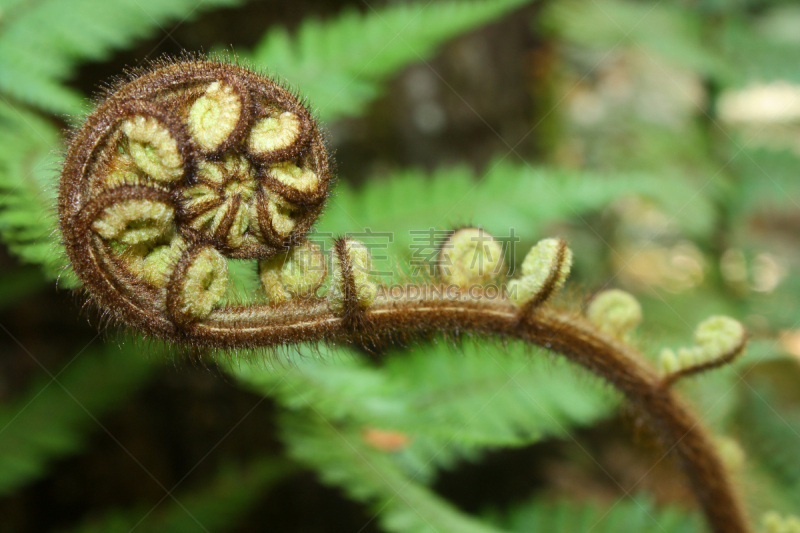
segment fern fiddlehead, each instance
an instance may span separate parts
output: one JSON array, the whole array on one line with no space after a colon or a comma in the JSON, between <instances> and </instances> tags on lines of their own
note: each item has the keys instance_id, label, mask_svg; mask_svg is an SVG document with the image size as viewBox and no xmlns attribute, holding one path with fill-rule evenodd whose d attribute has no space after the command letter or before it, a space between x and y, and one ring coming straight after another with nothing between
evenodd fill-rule
<instances>
[{"instance_id":1,"label":"fern fiddlehead","mask_svg":"<svg viewBox=\"0 0 800 533\"><path fill-rule=\"evenodd\" d=\"M691 362L659 376L623 337L639 319L641 311L624 296L610 295L591 306L588 319L546 304L568 276L573 254L562 239L546 239L531 250L522 265L522 276L509 282L507 294L489 283L502 268L500 248L487 232L468 228L457 231L440 251L439 279L426 283L382 287L370 276L371 258L366 245L345 237L334 241L328 270L322 250L304 239L328 198L331 177L324 141L312 116L294 95L272 81L234 65L200 60L164 64L114 89L72 138L62 173L59 200L60 225L69 260L91 298L112 317L146 334L176 342L211 348L267 347L305 342L344 341L375 347L437 332L483 334L520 339L555 351L604 378L621 392L682 464L701 507L715 533L746 533L750 530L737 494L705 428L671 388L676 380L729 361L744 349L745 333L727 320L702 325ZM264 303L228 302L228 260L251 260L257 266ZM316 293L327 278L330 288L324 297Z\"/></svg>"},{"instance_id":2,"label":"fern fiddlehead","mask_svg":"<svg viewBox=\"0 0 800 533\"><path fill-rule=\"evenodd\" d=\"M330 177L327 155L319 130L306 108L287 90L269 80L238 67L210 62L173 63L129 82L110 94L75 135L63 169L59 202L61 227L70 261L93 297L120 319L159 337L192 341L194 328L207 319L224 295L228 284L227 258L265 260L276 255L307 232L318 215L327 196Z\"/></svg>"}]
</instances>

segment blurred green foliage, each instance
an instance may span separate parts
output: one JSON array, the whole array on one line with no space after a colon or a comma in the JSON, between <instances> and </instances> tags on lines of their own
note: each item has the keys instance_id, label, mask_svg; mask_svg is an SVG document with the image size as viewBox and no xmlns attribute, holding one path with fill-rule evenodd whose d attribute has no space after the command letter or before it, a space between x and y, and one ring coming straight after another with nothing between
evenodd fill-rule
<instances>
[{"instance_id":1,"label":"blurred green foliage","mask_svg":"<svg viewBox=\"0 0 800 533\"><path fill-rule=\"evenodd\" d=\"M800 398L785 377L799 378L800 346L800 8L790 1L596 1L450 0L353 9L328 18L306 18L291 32L277 23L237 59L283 79L315 105L320 118L331 123L364 115L405 66L426 62L447 40L507 17L525 17L536 37L543 66L530 91L551 103L530 116L530 131L549 131L543 154L522 161L512 150L500 152L479 172L464 165L432 169L400 168L354 185L344 177L316 230L330 235L372 229L396 234L383 267L409 262L412 230L446 229L469 220L503 237L513 227L520 238L518 257L539 238L558 232L571 240L576 256L575 283L589 292L607 286L620 286L639 296L647 318L635 341L647 354L685 342L695 324L710 314L723 313L742 319L752 335L752 351L736 365L682 386L703 419L719 433L740 440L747 457L738 477L754 518L770 510L795 513L800 505ZM621 499L565 498L556 490L520 495L514 509L485 510L483 518L463 511L434 491L437 474L501 448L523 447L594 427L625 409L605 385L545 352L483 339L456 345L441 339L395 350L381 366L346 348L302 347L287 358L261 354L212 354L236 386L272 398L280 405L279 426L286 453L227 468L205 488L181 494L161 508L151 502L89 518L74 531L221 531L233 528L265 489L291 473L287 464L301 463L355 500L367 504L384 530L399 532L445 531L701 531L697 513L682 502L665 506L641 494ZM19 261L40 267L43 276L22 268L0 278L0 306L10 306L60 275L60 287L77 287L60 250L54 208L64 113L79 115L88 110L84 96L66 83L82 62L101 60L168 25L222 5L249 9L243 0L190 1L0 0L0 238ZM161 361L160 348L132 343L92 350L0 407L0 493L10 493L44 476L55 459L80 452L95 415L112 412L147 381ZM223 43L207 42L207 48L224 52Z\"/></svg>"}]
</instances>

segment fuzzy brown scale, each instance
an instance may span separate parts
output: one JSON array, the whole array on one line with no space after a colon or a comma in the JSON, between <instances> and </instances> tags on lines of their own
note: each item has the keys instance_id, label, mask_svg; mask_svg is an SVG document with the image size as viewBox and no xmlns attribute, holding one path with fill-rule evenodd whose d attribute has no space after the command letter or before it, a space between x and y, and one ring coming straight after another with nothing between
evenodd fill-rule
<instances>
[{"instance_id":1,"label":"fuzzy brown scale","mask_svg":"<svg viewBox=\"0 0 800 533\"><path fill-rule=\"evenodd\" d=\"M552 307L547 301L563 284L573 258L565 240L544 239L529 253L515 282L521 296L492 298L481 291L487 277L462 267L456 277L383 291L369 278L370 260L366 246L349 239L336 239L331 256L329 294L316 296L328 270L309 268L320 249L303 240L328 198L331 177L323 139L312 117L295 96L272 81L235 65L195 60L161 65L113 88L72 138L62 173L59 203L61 233L73 268L104 315L152 336L204 348L245 348L290 346L306 342L346 342L373 350L441 334L453 337L470 334L522 341L552 350L599 376L621 392L666 448L675 454L714 533L747 533L751 531L738 495L705 427L669 385L689 372L659 376L639 352L582 317ZM257 260L262 289L270 303L244 304L225 300L228 259ZM463 227L454 245L454 257L474 248L472 229ZM692 373L728 362L744 350L744 339L718 361L695 369ZM478 290L467 290L467 282L478 282Z\"/></svg>"}]
</instances>

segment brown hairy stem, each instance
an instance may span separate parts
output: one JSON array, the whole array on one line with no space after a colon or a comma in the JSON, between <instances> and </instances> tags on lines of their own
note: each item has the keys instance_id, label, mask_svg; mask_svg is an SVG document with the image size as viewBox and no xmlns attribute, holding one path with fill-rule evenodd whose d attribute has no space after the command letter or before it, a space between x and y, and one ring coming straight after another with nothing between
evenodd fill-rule
<instances>
[{"instance_id":1,"label":"brown hairy stem","mask_svg":"<svg viewBox=\"0 0 800 533\"><path fill-rule=\"evenodd\" d=\"M514 338L557 352L602 378L621 392L658 437L665 448L676 455L712 530L716 533L750 533L743 508L707 430L690 408L667 386L639 352L602 332L586 320L573 314L547 307L538 309L519 323L520 309L507 301L473 301L425 296L414 300L390 300L383 295L365 313L373 336L401 340L432 332L443 332L449 334L476 333ZM274 308L265 307L254 313L248 326L231 317L237 313L232 309L221 309L213 314L209 323L196 326L192 333L219 347L250 346L254 345L271 346L314 341L352 342L354 334L346 319L329 312L323 300L290 303L284 312L277 313Z\"/></svg>"},{"instance_id":2,"label":"brown hairy stem","mask_svg":"<svg viewBox=\"0 0 800 533\"><path fill-rule=\"evenodd\" d=\"M665 448L676 455L712 530L716 533L750 533L742 504L703 424L685 403L670 388L650 366L641 354L629 346L605 334L582 317L548 307L538 309L520 323L520 309L507 301L471 300L441 297L428 286L428 294L418 299L388 299L385 294L364 312L372 337L401 341L432 332L443 332L448 334L475 333L514 338L557 352L602 378L621 392L658 437ZM348 320L329 311L323 299L309 302L292 302L280 313L273 306L249 310L250 322L243 321L234 308L224 308L215 312L208 323L195 325L191 334L219 347L273 346L305 342L360 342Z\"/></svg>"}]
</instances>

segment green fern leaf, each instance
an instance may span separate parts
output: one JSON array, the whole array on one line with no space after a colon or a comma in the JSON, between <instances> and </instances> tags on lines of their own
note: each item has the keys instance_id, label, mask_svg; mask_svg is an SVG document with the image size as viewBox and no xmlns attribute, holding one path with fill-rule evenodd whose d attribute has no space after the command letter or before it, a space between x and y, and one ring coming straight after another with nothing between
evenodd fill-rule
<instances>
[{"instance_id":1,"label":"green fern leaf","mask_svg":"<svg viewBox=\"0 0 800 533\"><path fill-rule=\"evenodd\" d=\"M468 222L481 225L497 237L508 236L510 228L515 228L518 236L530 239L540 237L545 225L564 220L577 220L589 213L601 210L617 199L631 195L639 195L658 203L665 213L672 214L689 235L709 235L715 218L713 205L690 181L647 174L600 174L582 171L533 167L529 165L500 161L489 165L488 173L477 178L472 171L464 167L437 170L431 176L418 171L402 171L382 179L370 179L361 190L355 190L344 182L340 184L317 228L321 234L339 234L368 228L375 232L394 231L388 255L405 259L421 237L409 232L451 228ZM376 261L376 269L385 270L386 262Z\"/></svg>"},{"instance_id":2,"label":"green fern leaf","mask_svg":"<svg viewBox=\"0 0 800 533\"><path fill-rule=\"evenodd\" d=\"M286 79L308 97L324 121L361 113L367 103L378 95L380 82L408 64L425 59L444 41L499 17L530 0L484 0L452 1L405 4L370 10L364 15L350 9L331 21L306 20L293 37L283 28L273 28L252 52L241 57L257 66L266 68Z\"/></svg>"},{"instance_id":3,"label":"green fern leaf","mask_svg":"<svg viewBox=\"0 0 800 533\"><path fill-rule=\"evenodd\" d=\"M554 502L542 500L536 500L513 511L506 516L496 520L511 531L524 532L583 533L589 531L596 533L639 533L645 531L657 531L663 533L699 533L708 531L699 515L675 508L658 509L650 499L638 496L621 500L615 503L602 505L569 501Z\"/></svg>"},{"instance_id":4,"label":"green fern leaf","mask_svg":"<svg viewBox=\"0 0 800 533\"><path fill-rule=\"evenodd\" d=\"M388 361L384 368L376 368L355 355L344 352L326 354L318 359L299 358L292 363L297 366L276 372L244 364L230 369L243 383L263 394L277 394L283 404L292 409L312 408L331 421L348 421L360 426L401 433L408 436L412 444L398 456L407 472L430 480L436 473L436 467L445 467L462 458L472 458L483 449L530 444L547 437L564 437L572 427L589 425L611 414L619 399L597 380L560 360L551 360L545 352L527 351L522 345L512 344L502 351L477 343L464 343L461 355L439 345L423 346ZM329 358L337 358L336 365L325 363Z\"/></svg>"},{"instance_id":5,"label":"green fern leaf","mask_svg":"<svg viewBox=\"0 0 800 533\"><path fill-rule=\"evenodd\" d=\"M291 456L314 468L319 474L323 482L343 488L351 498L370 504L376 510L377 516L384 529L391 532L414 533L449 532L470 533L498 533L497 529L483 525L473 518L463 514L450 504L424 486L404 474L389 454L379 451L366 445L357 428L331 423L312 411L305 410L283 415L281 422L282 432Z\"/></svg>"},{"instance_id":6,"label":"green fern leaf","mask_svg":"<svg viewBox=\"0 0 800 533\"><path fill-rule=\"evenodd\" d=\"M388 416L370 422L380 428L399 429L414 437L412 445L399 458L408 472L423 480L435 478L437 466L446 468L463 459L477 459L484 450L507 446L523 446L548 438L566 438L574 428L588 426L614 414L619 397L596 378L559 358L554 359L544 351L532 351L520 345L512 344L502 351L482 343L463 344L458 354L440 345L416 349L388 362L385 372L390 376L389 390L407 405L396 417Z\"/></svg>"},{"instance_id":7,"label":"green fern leaf","mask_svg":"<svg viewBox=\"0 0 800 533\"><path fill-rule=\"evenodd\" d=\"M598 380L560 359L554 359L544 350L530 350L519 344L511 344L502 350L484 343L466 342L456 352L440 344L418 348L388 362L384 372L389 376L390 390L399 398L405 398L408 405L403 416L385 421L407 430L425 426L429 434L445 439L454 438L468 444L499 446L526 444L546 436L565 436L570 427L589 425L610 414L617 405L617 397Z\"/></svg>"},{"instance_id":8,"label":"green fern leaf","mask_svg":"<svg viewBox=\"0 0 800 533\"><path fill-rule=\"evenodd\" d=\"M62 85L70 76L75 65L80 61L105 59L112 50L125 48L137 39L147 36L176 22L182 22L214 7L236 5L244 0L209 0L199 3L194 0L81 0L30 0L11 3L3 8L0 30L0 91L18 100L51 112L74 114L84 111L85 103L80 94Z\"/></svg>"},{"instance_id":9,"label":"green fern leaf","mask_svg":"<svg viewBox=\"0 0 800 533\"><path fill-rule=\"evenodd\" d=\"M0 101L0 199L0 236L11 252L15 254L24 262L40 265L49 277L56 277L67 264L62 252L55 213L52 206L56 204L57 153L61 148L61 140L57 130L51 123L30 112L16 109ZM74 277L68 274L62 278L63 286L75 285Z\"/></svg>"}]
</instances>

